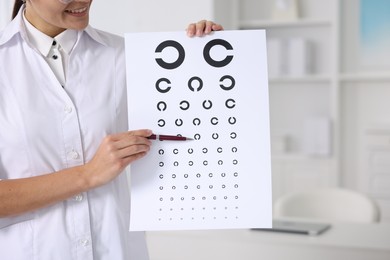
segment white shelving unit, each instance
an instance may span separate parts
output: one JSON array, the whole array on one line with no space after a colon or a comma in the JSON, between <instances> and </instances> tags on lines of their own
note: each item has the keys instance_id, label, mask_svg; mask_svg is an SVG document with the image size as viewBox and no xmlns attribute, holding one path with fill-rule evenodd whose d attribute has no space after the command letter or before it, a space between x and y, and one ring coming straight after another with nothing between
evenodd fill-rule
<instances>
[{"instance_id":1,"label":"white shelving unit","mask_svg":"<svg viewBox=\"0 0 390 260\"><path fill-rule=\"evenodd\" d=\"M233 29L266 29L267 39L279 39L284 40L298 37L312 42L314 46L314 63L315 71L307 74L294 76L278 76L269 78L270 90L270 97L272 145L278 149L273 149L273 167L274 199L287 192L319 187L340 185L340 170L339 124L340 116L339 106L338 41L339 19L338 21L339 5L337 0L327 1L326 5L314 0L299 1L299 18L294 20L276 20L271 18L274 6L274 1L264 0L237 0L230 3L232 7L236 6L235 22L229 23L236 25ZM312 118L324 118L331 122L331 150L329 154L324 156L314 156L305 152L304 145L306 141L304 123Z\"/></svg>"},{"instance_id":2,"label":"white shelving unit","mask_svg":"<svg viewBox=\"0 0 390 260\"><path fill-rule=\"evenodd\" d=\"M299 19L289 21L272 19L272 13L275 1L269 0L236 0L228 2L233 11L231 25L236 25L227 29L266 29L268 38L286 39L297 37L308 39L315 44L314 61L315 70L312 74L297 76L286 76L270 77L271 132L274 136L272 143L279 151L273 151L274 199L287 192L326 186L343 186L365 192L377 201L382 210L382 219L390 222L390 193L383 190L390 190L390 118L387 113L390 109L390 67L369 69L359 67L359 2L355 0L298 0ZM302 144L305 138L302 126L305 120L313 116L329 118L331 125L332 150L328 156L316 157L305 154ZM285 153L280 152L280 147L287 146ZM281 143L281 138L290 140L286 143Z\"/></svg>"}]
</instances>

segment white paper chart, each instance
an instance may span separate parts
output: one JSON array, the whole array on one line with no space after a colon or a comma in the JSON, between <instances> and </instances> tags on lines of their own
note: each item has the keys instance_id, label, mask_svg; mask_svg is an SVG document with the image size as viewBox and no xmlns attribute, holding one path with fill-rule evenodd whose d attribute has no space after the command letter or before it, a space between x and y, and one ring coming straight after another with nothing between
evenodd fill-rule
<instances>
[{"instance_id":1,"label":"white paper chart","mask_svg":"<svg viewBox=\"0 0 390 260\"><path fill-rule=\"evenodd\" d=\"M269 113L266 45L265 33L262 29L249 31L221 31L204 37L190 38L183 32L126 34L126 54L128 89L129 129L151 128L155 134L180 135L194 139L190 141L153 141L151 150L147 156L131 165L131 208L130 231L250 228L271 227L272 218Z\"/></svg>"}]
</instances>

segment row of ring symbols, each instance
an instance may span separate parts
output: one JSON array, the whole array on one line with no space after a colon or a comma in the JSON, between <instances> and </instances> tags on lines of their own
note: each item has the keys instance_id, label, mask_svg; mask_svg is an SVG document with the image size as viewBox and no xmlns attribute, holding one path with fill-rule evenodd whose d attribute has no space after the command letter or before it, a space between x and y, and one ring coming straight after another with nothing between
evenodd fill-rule
<instances>
[{"instance_id":1,"label":"row of ring symbols","mask_svg":"<svg viewBox=\"0 0 390 260\"><path fill-rule=\"evenodd\" d=\"M221 177L224 178L228 176L227 174L223 172L223 173L220 174ZM198 173L195 175L197 178L201 178L202 176L202 174ZM239 176L238 172L234 172L233 175L234 177L238 177ZM208 177L213 178L214 176L214 174L209 172ZM184 174L183 177L187 179L191 175L187 174ZM165 177L164 174L160 174L159 177L161 179L163 179ZM177 174L172 174L172 179L173 179L177 178Z\"/></svg>"},{"instance_id":2,"label":"row of ring symbols","mask_svg":"<svg viewBox=\"0 0 390 260\"><path fill-rule=\"evenodd\" d=\"M201 163L205 166L209 165L209 161L207 160L205 160ZM238 160L237 159L233 159L232 162L233 165L237 165L238 164ZM223 166L224 162L223 160L219 160L218 159L217 164L221 166L222 164ZM178 161L174 161L172 165L176 167L180 165ZM160 166L158 167L164 167L165 165L165 163L161 161L161 163L160 161L158 165ZM188 165L190 166L194 166L194 161L188 161Z\"/></svg>"},{"instance_id":3,"label":"row of ring symbols","mask_svg":"<svg viewBox=\"0 0 390 260\"><path fill-rule=\"evenodd\" d=\"M167 103L164 101L159 101L156 106L158 111L166 111L168 107ZM225 105L228 109L232 109L236 106L236 102L234 99L230 98L225 101ZM188 110L190 107L190 102L184 100L179 103L179 108L184 111ZM202 107L207 110L211 109L213 106L213 102L210 100L204 100L202 103Z\"/></svg>"},{"instance_id":4,"label":"row of ring symbols","mask_svg":"<svg viewBox=\"0 0 390 260\"><path fill-rule=\"evenodd\" d=\"M172 150L173 154L175 154L175 155L179 154L179 149L176 148ZM205 154L209 152L209 149L205 147L203 148L202 149L202 153L204 153ZM232 153L237 153L238 149L237 147L232 147L231 150ZM223 148L221 147L219 147L216 149L217 153L221 153L223 152ZM192 154L194 153L194 149L192 148L190 148L187 150L188 154ZM159 149L158 152L159 155L163 155L165 152L163 149Z\"/></svg>"},{"instance_id":5,"label":"row of ring symbols","mask_svg":"<svg viewBox=\"0 0 390 260\"><path fill-rule=\"evenodd\" d=\"M160 78L156 81L155 86L156 89L159 93L164 94L168 93L172 88L171 84L172 84L171 80L167 79L169 78L161 77L163 78ZM191 77L188 81L188 89L193 92L198 92L202 90L204 85L203 81L200 77L194 76L195 77ZM218 84L223 90L228 91L232 90L234 88L235 84L235 80L232 76L228 75L226 75L222 77L221 76L220 83L226 79L228 79L232 82L230 86L226 86L222 84ZM167 87L163 88L160 86L162 82L164 82L166 86ZM195 80L198 84L194 86L193 83Z\"/></svg>"},{"instance_id":6,"label":"row of ring symbols","mask_svg":"<svg viewBox=\"0 0 390 260\"><path fill-rule=\"evenodd\" d=\"M231 196L236 200L240 199L238 195L233 195L235 196ZM207 198L206 196L203 196L199 198L204 201L208 199ZM173 197L169 197L168 201L175 201L175 198ZM228 200L230 197L226 195L224 196L223 197L224 200ZM186 197L179 197L181 198L177 200L183 201L187 200L184 198ZM197 200L196 199L195 195L194 197L193 195L190 199L193 201ZM212 199L213 200L217 200L218 198L217 196L213 196ZM164 201L164 199L165 198L161 197L159 199L160 202Z\"/></svg>"},{"instance_id":7,"label":"row of ring symbols","mask_svg":"<svg viewBox=\"0 0 390 260\"><path fill-rule=\"evenodd\" d=\"M237 133L235 132L231 132L229 135L230 138L232 139L236 139L237 137ZM219 134L218 133L214 133L210 136L212 136L212 139L217 140L219 138ZM194 139L196 140L200 140L201 139L201 135L198 133L194 135Z\"/></svg>"},{"instance_id":8,"label":"row of ring symbols","mask_svg":"<svg viewBox=\"0 0 390 260\"><path fill-rule=\"evenodd\" d=\"M209 184L211 185L208 185L208 188L211 190L218 187L215 187L215 185ZM222 184L220 187L223 189L226 189L227 188L226 184ZM188 185L184 185L183 187L186 191L187 190L190 188ZM196 185L195 188L199 190L203 187L200 185ZM235 189L239 188L239 185L238 184L234 184L233 186ZM178 187L174 185L172 186L171 187L172 190L176 190L177 188ZM164 186L160 186L159 189L160 191L164 190Z\"/></svg>"},{"instance_id":9,"label":"row of ring symbols","mask_svg":"<svg viewBox=\"0 0 390 260\"><path fill-rule=\"evenodd\" d=\"M178 119L175 119L175 125L179 127L184 125L184 120L180 118L176 118ZM158 120L157 121L157 125L160 127L164 127L166 124L166 120L165 120L161 118ZM216 125L219 123L219 119L217 117L213 117L209 120L212 125ZM201 120L199 118L195 118L191 121L194 126L198 126L201 124ZM228 122L231 126L232 125L236 124L237 121L235 117L230 117L228 118Z\"/></svg>"},{"instance_id":10,"label":"row of ring symbols","mask_svg":"<svg viewBox=\"0 0 390 260\"><path fill-rule=\"evenodd\" d=\"M171 217L170 216L169 221L173 221L175 219ZM185 218L181 217L177 219L179 219L179 220L183 221ZM224 218L225 220L229 219L228 216L225 216ZM204 220L206 220L206 217L203 216L201 219ZM195 217L191 217L191 220L195 220ZM214 216L213 219L216 220L217 220L217 217ZM159 221L162 221L162 218L158 218ZM239 219L238 215L237 217L236 215L235 219Z\"/></svg>"},{"instance_id":11,"label":"row of ring symbols","mask_svg":"<svg viewBox=\"0 0 390 260\"><path fill-rule=\"evenodd\" d=\"M233 210L237 210L240 208L237 206L232 207L224 206L226 207L222 207L221 206L222 210L226 211L231 210L231 207ZM210 208L215 211L220 209L219 208L219 207L214 206L214 207ZM179 207L181 208L176 211L184 211L187 210L183 207ZM191 207L190 211L195 211L198 209L195 207ZM199 208L202 210L208 210L208 207L203 207ZM163 212L164 210L163 208L159 208L158 210L159 212ZM175 211L175 209L171 207L168 211L173 212L171 211Z\"/></svg>"}]
</instances>

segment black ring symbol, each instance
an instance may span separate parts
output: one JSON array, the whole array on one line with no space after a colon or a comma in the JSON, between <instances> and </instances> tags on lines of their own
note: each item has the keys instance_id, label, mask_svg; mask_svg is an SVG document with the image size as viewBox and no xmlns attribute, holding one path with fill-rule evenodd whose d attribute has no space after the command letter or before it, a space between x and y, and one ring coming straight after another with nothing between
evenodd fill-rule
<instances>
[{"instance_id":1,"label":"black ring symbol","mask_svg":"<svg viewBox=\"0 0 390 260\"><path fill-rule=\"evenodd\" d=\"M237 120L236 119L235 117L229 117L228 121L231 125L235 124Z\"/></svg>"},{"instance_id":2,"label":"black ring symbol","mask_svg":"<svg viewBox=\"0 0 390 260\"><path fill-rule=\"evenodd\" d=\"M189 161L189 166L193 166L194 162L193 164L193 161Z\"/></svg>"},{"instance_id":3,"label":"black ring symbol","mask_svg":"<svg viewBox=\"0 0 390 260\"><path fill-rule=\"evenodd\" d=\"M158 122L158 126L163 127L165 126L165 121L163 119L159 119Z\"/></svg>"},{"instance_id":4,"label":"black ring symbol","mask_svg":"<svg viewBox=\"0 0 390 260\"><path fill-rule=\"evenodd\" d=\"M238 164L238 160L234 159L233 162L234 165L237 165Z\"/></svg>"},{"instance_id":5,"label":"black ring symbol","mask_svg":"<svg viewBox=\"0 0 390 260\"><path fill-rule=\"evenodd\" d=\"M160 66L165 69L174 69L180 66L183 62L185 58L185 51L182 45L179 43L175 41L171 40L168 40L163 42L158 45L155 51L155 53L160 53L167 47L171 47L175 48L178 52L178 57L176 61L171 63L168 63L164 61L160 58L155 58L156 61L159 65Z\"/></svg>"},{"instance_id":6,"label":"black ring symbol","mask_svg":"<svg viewBox=\"0 0 390 260\"><path fill-rule=\"evenodd\" d=\"M212 136L212 138L216 140L216 138L217 140L219 136L218 133L213 133Z\"/></svg>"},{"instance_id":7,"label":"black ring symbol","mask_svg":"<svg viewBox=\"0 0 390 260\"><path fill-rule=\"evenodd\" d=\"M175 123L177 126L182 126L183 124L183 120L181 119L177 119L176 118Z\"/></svg>"},{"instance_id":8,"label":"black ring symbol","mask_svg":"<svg viewBox=\"0 0 390 260\"><path fill-rule=\"evenodd\" d=\"M189 154L192 154L193 153L193 149L191 148L189 148L188 151Z\"/></svg>"},{"instance_id":9,"label":"black ring symbol","mask_svg":"<svg viewBox=\"0 0 390 260\"><path fill-rule=\"evenodd\" d=\"M192 82L195 80L199 82L199 85L196 89L197 92L201 90L203 87L203 82L201 78L195 76L191 78L190 78L188 82L188 86L191 91L194 92L195 90L193 86L192 87Z\"/></svg>"},{"instance_id":10,"label":"black ring symbol","mask_svg":"<svg viewBox=\"0 0 390 260\"><path fill-rule=\"evenodd\" d=\"M211 109L212 105L212 102L210 100L207 100L203 101L203 107L206 109Z\"/></svg>"},{"instance_id":11,"label":"black ring symbol","mask_svg":"<svg viewBox=\"0 0 390 260\"><path fill-rule=\"evenodd\" d=\"M223 149L220 147L218 147L217 150L218 153L222 153Z\"/></svg>"},{"instance_id":12,"label":"black ring symbol","mask_svg":"<svg viewBox=\"0 0 390 260\"><path fill-rule=\"evenodd\" d=\"M236 148L238 147L233 147L232 150L233 153L236 153L238 149Z\"/></svg>"},{"instance_id":13,"label":"black ring symbol","mask_svg":"<svg viewBox=\"0 0 390 260\"><path fill-rule=\"evenodd\" d=\"M174 154L178 154L178 149L175 148L173 151Z\"/></svg>"},{"instance_id":14,"label":"black ring symbol","mask_svg":"<svg viewBox=\"0 0 390 260\"><path fill-rule=\"evenodd\" d=\"M235 80L232 76L228 75L224 75L226 76L221 77L220 82L221 83L220 86L222 89L228 91L234 88L235 86ZM231 85L229 86L225 86L223 83L223 82L225 79L229 79L231 81Z\"/></svg>"},{"instance_id":15,"label":"black ring symbol","mask_svg":"<svg viewBox=\"0 0 390 260\"><path fill-rule=\"evenodd\" d=\"M157 80L156 84L155 84L157 91L161 93L165 93L169 92L169 91L171 88L169 84L171 84L170 80L166 78L159 78L161 79ZM164 89L161 88L160 85L161 82L164 82L168 84L168 85L169 86Z\"/></svg>"},{"instance_id":16,"label":"black ring symbol","mask_svg":"<svg viewBox=\"0 0 390 260\"><path fill-rule=\"evenodd\" d=\"M190 106L189 102L184 100L180 102L180 108L183 110L188 110ZM186 104L185 105L185 106L182 105Z\"/></svg>"},{"instance_id":17,"label":"black ring symbol","mask_svg":"<svg viewBox=\"0 0 390 260\"><path fill-rule=\"evenodd\" d=\"M231 109L235 107L235 100L233 99L230 99L226 100L225 104L227 108Z\"/></svg>"},{"instance_id":18,"label":"black ring symbol","mask_svg":"<svg viewBox=\"0 0 390 260\"><path fill-rule=\"evenodd\" d=\"M233 50L233 48L230 43L224 40L220 39L215 39L213 40L212 40L206 44L203 51L203 55L206 62L210 65L214 67L223 67L227 65L232 61L233 57L234 56L230 55L226 56L226 58L220 61L217 61L212 58L211 59L210 52L211 48L212 48L217 45L221 45L221 46L225 47L226 50Z\"/></svg>"},{"instance_id":19,"label":"black ring symbol","mask_svg":"<svg viewBox=\"0 0 390 260\"><path fill-rule=\"evenodd\" d=\"M179 164L176 160L173 164L174 166L178 166Z\"/></svg>"},{"instance_id":20,"label":"black ring symbol","mask_svg":"<svg viewBox=\"0 0 390 260\"><path fill-rule=\"evenodd\" d=\"M210 121L212 125L217 125L218 123L218 118L217 117L213 117L213 119L212 117Z\"/></svg>"},{"instance_id":21,"label":"black ring symbol","mask_svg":"<svg viewBox=\"0 0 390 260\"><path fill-rule=\"evenodd\" d=\"M194 120L193 118L193 124L197 126L201 124L201 120L199 118L195 118Z\"/></svg>"},{"instance_id":22,"label":"black ring symbol","mask_svg":"<svg viewBox=\"0 0 390 260\"><path fill-rule=\"evenodd\" d=\"M233 131L230 135L231 139L235 139L237 136L238 135L234 132Z\"/></svg>"},{"instance_id":23,"label":"black ring symbol","mask_svg":"<svg viewBox=\"0 0 390 260\"><path fill-rule=\"evenodd\" d=\"M226 177L226 173L221 173L221 177Z\"/></svg>"},{"instance_id":24,"label":"black ring symbol","mask_svg":"<svg viewBox=\"0 0 390 260\"><path fill-rule=\"evenodd\" d=\"M167 105L164 101L160 101L159 103L158 101L157 108L159 111L165 111L167 109Z\"/></svg>"},{"instance_id":25,"label":"black ring symbol","mask_svg":"<svg viewBox=\"0 0 390 260\"><path fill-rule=\"evenodd\" d=\"M195 134L194 137L195 140L199 140L201 138L200 134Z\"/></svg>"},{"instance_id":26,"label":"black ring symbol","mask_svg":"<svg viewBox=\"0 0 390 260\"><path fill-rule=\"evenodd\" d=\"M208 149L207 148L203 148L202 151L203 153L207 153L208 151Z\"/></svg>"},{"instance_id":27,"label":"black ring symbol","mask_svg":"<svg viewBox=\"0 0 390 260\"><path fill-rule=\"evenodd\" d=\"M162 149L161 149L157 152L161 155L165 154L164 153L164 150Z\"/></svg>"},{"instance_id":28,"label":"black ring symbol","mask_svg":"<svg viewBox=\"0 0 390 260\"><path fill-rule=\"evenodd\" d=\"M184 178L188 178L188 174L184 174Z\"/></svg>"}]
</instances>

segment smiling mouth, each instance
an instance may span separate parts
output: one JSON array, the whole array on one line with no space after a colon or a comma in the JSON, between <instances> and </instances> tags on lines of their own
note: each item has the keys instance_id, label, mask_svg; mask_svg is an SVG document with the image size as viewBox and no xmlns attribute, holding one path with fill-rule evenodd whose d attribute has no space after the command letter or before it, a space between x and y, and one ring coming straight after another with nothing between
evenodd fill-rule
<instances>
[{"instance_id":1,"label":"smiling mouth","mask_svg":"<svg viewBox=\"0 0 390 260\"><path fill-rule=\"evenodd\" d=\"M85 12L86 10L87 12L88 7L84 7L82 8L71 10L65 10L65 12L72 14L80 14Z\"/></svg>"}]
</instances>

